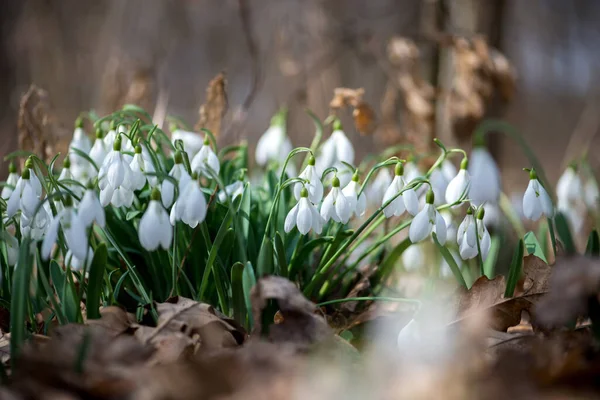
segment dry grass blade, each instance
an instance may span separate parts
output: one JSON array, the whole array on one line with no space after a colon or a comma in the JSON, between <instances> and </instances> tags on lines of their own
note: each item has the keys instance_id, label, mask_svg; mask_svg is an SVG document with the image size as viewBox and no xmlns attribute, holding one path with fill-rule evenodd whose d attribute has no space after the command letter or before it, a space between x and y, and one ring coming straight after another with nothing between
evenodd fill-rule
<instances>
[{"instance_id":1,"label":"dry grass blade","mask_svg":"<svg viewBox=\"0 0 600 400\"><path fill-rule=\"evenodd\" d=\"M199 107L199 119L195 126L196 131L204 128L210 130L216 138L219 138L221 131L222 119L227 111L228 105L226 90L227 81L224 73L222 71L210 81L206 90L206 99L204 104Z\"/></svg>"}]
</instances>

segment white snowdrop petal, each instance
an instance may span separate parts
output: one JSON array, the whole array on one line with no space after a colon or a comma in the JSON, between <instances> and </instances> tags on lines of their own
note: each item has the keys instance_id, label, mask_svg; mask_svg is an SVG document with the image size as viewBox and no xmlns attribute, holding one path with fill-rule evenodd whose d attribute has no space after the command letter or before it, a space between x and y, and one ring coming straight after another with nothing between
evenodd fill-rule
<instances>
[{"instance_id":1,"label":"white snowdrop petal","mask_svg":"<svg viewBox=\"0 0 600 400\"><path fill-rule=\"evenodd\" d=\"M483 236L480 241L480 247L482 256L482 260L484 261L486 260L490 250L491 246L491 238L489 233L485 227Z\"/></svg>"},{"instance_id":2,"label":"white snowdrop petal","mask_svg":"<svg viewBox=\"0 0 600 400\"><path fill-rule=\"evenodd\" d=\"M443 245L446 243L447 232L447 228L446 223L444 219L438 211L436 211L435 214L435 221L436 235L440 244Z\"/></svg>"},{"instance_id":3,"label":"white snowdrop petal","mask_svg":"<svg viewBox=\"0 0 600 400\"><path fill-rule=\"evenodd\" d=\"M297 217L299 206L299 204L296 204L288 213L285 220L284 225L284 231L289 234L296 224Z\"/></svg>"},{"instance_id":4,"label":"white snowdrop petal","mask_svg":"<svg viewBox=\"0 0 600 400\"><path fill-rule=\"evenodd\" d=\"M114 188L113 190L111 186L107 186L103 189L101 189L100 194L100 204L104 207L108 206L110 203L114 193Z\"/></svg>"},{"instance_id":5,"label":"white snowdrop petal","mask_svg":"<svg viewBox=\"0 0 600 400\"><path fill-rule=\"evenodd\" d=\"M42 258L45 260L49 259L53 246L57 239L58 235L58 230L61 216L64 211L56 215L52 220L47 231L42 243L41 254Z\"/></svg>"},{"instance_id":6,"label":"white snowdrop petal","mask_svg":"<svg viewBox=\"0 0 600 400\"><path fill-rule=\"evenodd\" d=\"M469 246L467 242L466 238L462 240L462 243L459 248L459 253L462 259L466 260L474 258L477 254L477 250L476 246Z\"/></svg>"},{"instance_id":7,"label":"white snowdrop petal","mask_svg":"<svg viewBox=\"0 0 600 400\"><path fill-rule=\"evenodd\" d=\"M409 189L402 194L402 199L406 209L410 214L414 216L418 213L419 201L416 193L414 189Z\"/></svg>"},{"instance_id":8,"label":"white snowdrop petal","mask_svg":"<svg viewBox=\"0 0 600 400\"><path fill-rule=\"evenodd\" d=\"M547 216L545 217L552 218L554 215L554 207L550 198L547 192L543 186L539 185L538 189L539 193L539 200L543 214Z\"/></svg>"},{"instance_id":9,"label":"white snowdrop petal","mask_svg":"<svg viewBox=\"0 0 600 400\"><path fill-rule=\"evenodd\" d=\"M530 181L524 195L523 200L523 212L526 217L534 221L538 219L541 215L542 210L534 186L534 181L530 179Z\"/></svg>"},{"instance_id":10,"label":"white snowdrop petal","mask_svg":"<svg viewBox=\"0 0 600 400\"><path fill-rule=\"evenodd\" d=\"M489 152L485 148L477 147L471 152L468 171L470 175L470 186L469 197L476 206L486 202L495 204L498 200L500 193L500 173L495 161Z\"/></svg>"},{"instance_id":11,"label":"white snowdrop petal","mask_svg":"<svg viewBox=\"0 0 600 400\"><path fill-rule=\"evenodd\" d=\"M39 200L32 187L28 182L25 182L22 193L21 198L21 204L22 212L26 214L31 218L34 214L37 207L39 203Z\"/></svg>"},{"instance_id":12,"label":"white snowdrop petal","mask_svg":"<svg viewBox=\"0 0 600 400\"><path fill-rule=\"evenodd\" d=\"M367 199L365 193L363 192L358 198L356 209L356 215L361 216L362 216L366 213Z\"/></svg>"},{"instance_id":13,"label":"white snowdrop petal","mask_svg":"<svg viewBox=\"0 0 600 400\"><path fill-rule=\"evenodd\" d=\"M67 246L73 253L74 256L81 260L85 259L88 247L86 231L84 226L77 216L72 208L70 208L65 211L70 214L64 216L61 222L68 218L68 226L63 225L63 229Z\"/></svg>"},{"instance_id":14,"label":"white snowdrop petal","mask_svg":"<svg viewBox=\"0 0 600 400\"><path fill-rule=\"evenodd\" d=\"M383 211L386 218L388 218L396 214L397 210L398 203L400 203L396 201L401 197L399 197L393 201L389 205L385 207ZM385 192L382 201L382 206L385 204L398 193L396 188L392 183ZM400 214L405 210L401 210L403 211L398 214ZM404 206L404 203L401 204Z\"/></svg>"},{"instance_id":15,"label":"white snowdrop petal","mask_svg":"<svg viewBox=\"0 0 600 400\"><path fill-rule=\"evenodd\" d=\"M350 218L351 210L348 201L337 187L337 193L335 201L335 207L336 213L342 223L346 224Z\"/></svg>"},{"instance_id":16,"label":"white snowdrop petal","mask_svg":"<svg viewBox=\"0 0 600 400\"><path fill-rule=\"evenodd\" d=\"M170 180L166 179L162 182L161 187L161 198L163 206L167 208L171 206L173 204L175 188L174 184L170 181Z\"/></svg>"},{"instance_id":17,"label":"white snowdrop petal","mask_svg":"<svg viewBox=\"0 0 600 400\"><path fill-rule=\"evenodd\" d=\"M299 201L299 206L296 224L298 229L301 234L307 234L310 230L312 226L312 213L307 198L301 198L300 203Z\"/></svg>"},{"instance_id":18,"label":"white snowdrop petal","mask_svg":"<svg viewBox=\"0 0 600 400\"><path fill-rule=\"evenodd\" d=\"M332 193L330 192L325 198L321 207L321 210L320 214L322 217L326 222L330 220L333 216L334 213L335 215L334 204L334 199Z\"/></svg>"},{"instance_id":19,"label":"white snowdrop petal","mask_svg":"<svg viewBox=\"0 0 600 400\"><path fill-rule=\"evenodd\" d=\"M424 239L428 236L431 231L432 227L428 213L427 207L431 205L428 204L415 216L411 223L409 230L409 237L412 243L416 243Z\"/></svg>"}]
</instances>

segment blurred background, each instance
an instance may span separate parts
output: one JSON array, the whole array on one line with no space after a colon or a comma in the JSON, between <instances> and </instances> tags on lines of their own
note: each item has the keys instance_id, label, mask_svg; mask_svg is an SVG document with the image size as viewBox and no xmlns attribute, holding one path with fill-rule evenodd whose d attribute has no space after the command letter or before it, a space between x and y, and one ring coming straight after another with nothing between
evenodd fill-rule
<instances>
[{"instance_id":1,"label":"blurred background","mask_svg":"<svg viewBox=\"0 0 600 400\"><path fill-rule=\"evenodd\" d=\"M40 128L58 148L71 138L73 122L80 112L93 109L101 116L129 101L140 104L152 114L157 110L180 116L192 125L198 120L198 107L205 102L207 84L220 72L226 73L227 109L219 139L223 144L246 138L252 147L268 126L270 117L284 104L289 108L288 131L295 145L309 145L315 129L303 109L310 108L323 120L329 113L335 87L364 88L359 106L365 104L370 127L361 133L352 121L352 110L340 110L346 132L361 155L407 140L428 141L436 136L448 143L468 146L474 125L485 117L503 118L517 127L541 159L549 177L554 183L568 161L588 148L593 165L598 165L596 133L598 129L598 72L600 68L600 2L596 0L218 0L99 0L3 0L0 4L0 156L18 148L20 100L32 83L45 90L50 107ZM529 177L520 169L529 165L517 146L501 135L490 135L489 145L503 169L504 184L513 190L524 190ZM5 177L7 165L1 165L0 176Z\"/></svg>"}]
</instances>

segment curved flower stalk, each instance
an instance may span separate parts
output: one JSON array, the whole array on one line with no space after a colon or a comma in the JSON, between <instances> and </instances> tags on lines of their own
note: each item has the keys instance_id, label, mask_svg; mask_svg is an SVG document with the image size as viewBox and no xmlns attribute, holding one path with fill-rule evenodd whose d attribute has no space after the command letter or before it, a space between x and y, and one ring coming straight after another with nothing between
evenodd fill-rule
<instances>
[{"instance_id":1,"label":"curved flower stalk","mask_svg":"<svg viewBox=\"0 0 600 400\"><path fill-rule=\"evenodd\" d=\"M179 197L172 207L169 220L172 226L174 226L176 222L180 220L192 228L194 228L206 218L207 210L207 204L198 179L197 173L193 173L192 177L181 193Z\"/></svg>"},{"instance_id":2,"label":"curved flower stalk","mask_svg":"<svg viewBox=\"0 0 600 400\"><path fill-rule=\"evenodd\" d=\"M281 111L272 117L270 126L261 137L257 144L255 154L255 159L258 165L262 167L266 166L270 162L275 161L281 166L285 162L287 155L291 152L293 148L292 144L285 131L285 111Z\"/></svg>"},{"instance_id":3,"label":"curved flower stalk","mask_svg":"<svg viewBox=\"0 0 600 400\"><path fill-rule=\"evenodd\" d=\"M345 224L347 223L352 213L352 210L349 201L342 192L340 188L340 180L335 176L332 181L332 188L329 193L324 199L320 214L324 221L326 222L332 219L336 222L339 222Z\"/></svg>"},{"instance_id":4,"label":"curved flower stalk","mask_svg":"<svg viewBox=\"0 0 600 400\"><path fill-rule=\"evenodd\" d=\"M449 184L457 174L455 166L446 158L440 165L440 166L432 171L429 180L436 199L436 205L440 205L444 204L444 198Z\"/></svg>"},{"instance_id":5,"label":"curved flower stalk","mask_svg":"<svg viewBox=\"0 0 600 400\"><path fill-rule=\"evenodd\" d=\"M138 237L143 248L149 251L153 251L157 250L159 246L166 250L170 248L173 237L173 228L170 223L169 216L161 203L160 196L160 192L157 188L153 188L148 206L140 221L138 229Z\"/></svg>"},{"instance_id":6,"label":"curved flower stalk","mask_svg":"<svg viewBox=\"0 0 600 400\"><path fill-rule=\"evenodd\" d=\"M179 195L181 195L187 184L191 181L191 177L185 168L183 161L183 153L180 151L175 151L174 164L168 175L177 181ZM175 196L175 185L170 179L164 179L161 186L162 202L164 207L169 208L173 203Z\"/></svg>"},{"instance_id":7,"label":"curved flower stalk","mask_svg":"<svg viewBox=\"0 0 600 400\"><path fill-rule=\"evenodd\" d=\"M80 219L86 228L90 227L94 222L103 229L105 225L105 211L101 204L97 194L90 184L84 194L78 208Z\"/></svg>"},{"instance_id":8,"label":"curved flower stalk","mask_svg":"<svg viewBox=\"0 0 600 400\"><path fill-rule=\"evenodd\" d=\"M133 201L134 194L132 188L133 179L132 178L132 171L129 164L121 152L121 139L117 138L114 143L113 149L106 157L99 171L98 180L100 191L100 201L103 207L106 207L109 203L116 207L122 207L120 206L130 207Z\"/></svg>"},{"instance_id":9,"label":"curved flower stalk","mask_svg":"<svg viewBox=\"0 0 600 400\"><path fill-rule=\"evenodd\" d=\"M40 196L37 194L34 181L31 178L32 170L29 168L25 168L22 173L18 181L14 190L8 200L7 205L7 216L10 218L16 214L19 210L29 219L33 218L36 209L40 200ZM37 182L39 185L39 180Z\"/></svg>"},{"instance_id":10,"label":"curved flower stalk","mask_svg":"<svg viewBox=\"0 0 600 400\"><path fill-rule=\"evenodd\" d=\"M202 147L204 143L203 137L198 133L184 130L180 129L173 129L172 132L171 139L174 146L177 140L182 140L184 147L182 148L186 151L190 158L192 158L199 152Z\"/></svg>"},{"instance_id":11,"label":"curved flower stalk","mask_svg":"<svg viewBox=\"0 0 600 400\"><path fill-rule=\"evenodd\" d=\"M551 199L544 188L537 179L537 174L533 168L529 173L530 177L530 181L523 197L523 214L529 219L535 221L539 219L543 214L548 218L552 218L554 215L554 208Z\"/></svg>"},{"instance_id":12,"label":"curved flower stalk","mask_svg":"<svg viewBox=\"0 0 600 400\"><path fill-rule=\"evenodd\" d=\"M296 200L300 200L300 193L303 187L306 187L309 193L309 200L314 204L319 204L323 197L324 188L319 175L316 170L315 164L316 162L315 157L310 156L308 160L308 164L298 177L306 181L304 184L299 182L294 185L294 193Z\"/></svg>"},{"instance_id":13,"label":"curved flower stalk","mask_svg":"<svg viewBox=\"0 0 600 400\"><path fill-rule=\"evenodd\" d=\"M468 195L470 183L470 175L467 169L468 167L468 160L465 156L461 162L460 169L459 173L450 181L445 192L445 199L448 204L453 204L464 198Z\"/></svg>"},{"instance_id":14,"label":"curved flower stalk","mask_svg":"<svg viewBox=\"0 0 600 400\"><path fill-rule=\"evenodd\" d=\"M491 154L483 147L475 147L471 152L468 170L470 177L470 182L469 197L473 204L478 206L484 203L497 204L500 196L501 188L501 178L499 169Z\"/></svg>"},{"instance_id":15,"label":"curved flower stalk","mask_svg":"<svg viewBox=\"0 0 600 400\"><path fill-rule=\"evenodd\" d=\"M3 187L1 192L0 197L4 199L9 199L12 193L18 182L20 176L17 172L17 168L13 161L9 165L9 174L6 181L6 186Z\"/></svg>"},{"instance_id":16,"label":"curved flower stalk","mask_svg":"<svg viewBox=\"0 0 600 400\"><path fill-rule=\"evenodd\" d=\"M350 182L346 185L342 191L342 193L348 200L350 204L350 208L351 212L350 217L354 216L352 215L360 216L364 215L366 211L367 198L363 191L359 196L360 189L358 171L355 171Z\"/></svg>"},{"instance_id":17,"label":"curved flower stalk","mask_svg":"<svg viewBox=\"0 0 600 400\"><path fill-rule=\"evenodd\" d=\"M105 140L104 142L102 130L99 127L96 131L96 138L92 147L88 155L94 162L97 166L101 166L108 152L107 149L112 148L112 143L110 148L107 146ZM92 170L96 173L95 169L93 167Z\"/></svg>"},{"instance_id":18,"label":"curved flower stalk","mask_svg":"<svg viewBox=\"0 0 600 400\"><path fill-rule=\"evenodd\" d=\"M218 198L221 203L226 203L228 196L232 202L238 197L243 195L244 189L244 182L242 177L231 184L227 185L224 190L220 190L218 193Z\"/></svg>"},{"instance_id":19,"label":"curved flower stalk","mask_svg":"<svg viewBox=\"0 0 600 400\"><path fill-rule=\"evenodd\" d=\"M74 208L72 199L69 195L65 197L63 210L58 213L52 220L47 231L42 243L41 257L45 260L49 259L53 245L57 242L59 225L62 228L66 242L67 249L72 251L72 254L79 259L84 259L88 249L88 242L85 227Z\"/></svg>"},{"instance_id":20,"label":"curved flower stalk","mask_svg":"<svg viewBox=\"0 0 600 400\"><path fill-rule=\"evenodd\" d=\"M214 152L210 146L210 142L208 137L205 137L204 140L203 145L199 151L194 157L191 162L191 168L192 172L197 172L198 174L202 174L208 178L212 180L211 169L218 176L220 169L220 164L217 156Z\"/></svg>"},{"instance_id":21,"label":"curved flower stalk","mask_svg":"<svg viewBox=\"0 0 600 400\"><path fill-rule=\"evenodd\" d=\"M432 232L436 233L439 243L443 245L446 241L446 231L447 233L446 223L444 219L434 206L434 194L431 189L427 192L426 199L426 203L424 207L414 218L409 229L409 237L412 243L416 243L428 237Z\"/></svg>"},{"instance_id":22,"label":"curved flower stalk","mask_svg":"<svg viewBox=\"0 0 600 400\"><path fill-rule=\"evenodd\" d=\"M336 120L334 123L333 131L330 137L324 141L319 150L319 156L317 160L316 168L319 173L323 173L328 168L333 167L338 170L338 175L344 185L348 183L351 175L345 172L344 162L351 165L354 163L355 153L352 144L343 131L340 121Z\"/></svg>"},{"instance_id":23,"label":"curved flower stalk","mask_svg":"<svg viewBox=\"0 0 600 400\"><path fill-rule=\"evenodd\" d=\"M297 227L299 232L303 235L307 234L312 229L317 234L321 234L323 226L325 222L313 204L308 200L308 191L306 188L302 188L300 195L300 199L296 205L292 208L286 217L284 227L285 232L288 233L295 227Z\"/></svg>"},{"instance_id":24,"label":"curved flower stalk","mask_svg":"<svg viewBox=\"0 0 600 400\"><path fill-rule=\"evenodd\" d=\"M410 189L405 191L399 196L394 199L383 211L386 218L393 216L391 215L400 216L407 210L412 215L417 215L419 204L417 195L414 189ZM386 203L404 189L406 185L403 177L404 173L404 167L402 163L398 162L395 168L395 177L383 196L382 205Z\"/></svg>"},{"instance_id":25,"label":"curved flower stalk","mask_svg":"<svg viewBox=\"0 0 600 400\"><path fill-rule=\"evenodd\" d=\"M466 260L476 257L481 249L481 257L484 262L487 258L491 247L491 237L485 225L484 220L485 209L482 206L478 211L476 219L473 219L471 208L468 210L465 219L459 228L457 236L457 241L459 244L459 252L462 259ZM477 241L479 241L479 250L477 246Z\"/></svg>"}]
</instances>

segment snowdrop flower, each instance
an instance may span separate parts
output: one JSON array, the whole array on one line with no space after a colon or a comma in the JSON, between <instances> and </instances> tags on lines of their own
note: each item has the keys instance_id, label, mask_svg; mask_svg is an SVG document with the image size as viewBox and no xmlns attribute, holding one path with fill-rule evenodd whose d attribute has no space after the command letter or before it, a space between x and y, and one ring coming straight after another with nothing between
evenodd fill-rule
<instances>
[{"instance_id":1,"label":"snowdrop flower","mask_svg":"<svg viewBox=\"0 0 600 400\"><path fill-rule=\"evenodd\" d=\"M446 223L447 235L446 233L447 239L447 243L448 241L449 240L454 240L457 236L457 227L454 221L453 220L453 216L451 212L447 209L440 212Z\"/></svg>"},{"instance_id":2,"label":"snowdrop flower","mask_svg":"<svg viewBox=\"0 0 600 400\"><path fill-rule=\"evenodd\" d=\"M138 144L135 148L135 153L133 159L129 165L131 170L131 183L130 185L132 190L139 190L143 188L146 183L147 179L145 173L147 170L147 166L151 165L142 155L142 146ZM150 172L154 172L154 168L149 168L152 170Z\"/></svg>"},{"instance_id":3,"label":"snowdrop flower","mask_svg":"<svg viewBox=\"0 0 600 400\"><path fill-rule=\"evenodd\" d=\"M418 211L418 198L414 189L408 189L394 199L383 211L386 218L390 217L393 215L398 216L402 215L406 210L412 215L416 215ZM404 165L400 162L396 164L395 171L395 176L383 197L382 206L399 193L405 188L406 184L403 177L404 173Z\"/></svg>"},{"instance_id":4,"label":"snowdrop flower","mask_svg":"<svg viewBox=\"0 0 600 400\"><path fill-rule=\"evenodd\" d=\"M353 146L343 131L339 120L334 121L334 129L331 135L321 146L317 166L317 171L322 174L325 169L330 167L334 167L341 171L345 168L342 162L353 164L355 155Z\"/></svg>"},{"instance_id":5,"label":"snowdrop flower","mask_svg":"<svg viewBox=\"0 0 600 400\"><path fill-rule=\"evenodd\" d=\"M286 217L284 227L285 232L288 233L296 226L301 234L305 235L312 229L316 234L320 234L325 222L313 204L308 199L308 189L302 188L300 195L300 199L296 205L292 208Z\"/></svg>"},{"instance_id":6,"label":"snowdrop flower","mask_svg":"<svg viewBox=\"0 0 600 400\"><path fill-rule=\"evenodd\" d=\"M426 197L426 203L423 209L416 215L411 223L409 230L409 237L412 243L416 243L424 239L434 231L436 233L439 243L443 245L446 241L446 223L444 219L434 206L434 194L432 190L428 190Z\"/></svg>"},{"instance_id":7,"label":"snowdrop flower","mask_svg":"<svg viewBox=\"0 0 600 400\"><path fill-rule=\"evenodd\" d=\"M132 142L133 137L129 137L127 136L128 132L128 128L124 125L119 125L117 129L117 137L122 138L122 150L128 152L133 152L134 150L134 146ZM127 156L131 158L130 154L125 156ZM131 132L129 132L130 134L131 136Z\"/></svg>"},{"instance_id":8,"label":"snowdrop flower","mask_svg":"<svg viewBox=\"0 0 600 400\"><path fill-rule=\"evenodd\" d=\"M65 264L70 266L72 270L78 271L82 269L85 261L86 266L86 270L89 272L93 259L94 254L92 248L88 247L87 255L85 259L80 259L74 256L72 251L69 249L65 257Z\"/></svg>"},{"instance_id":9,"label":"snowdrop flower","mask_svg":"<svg viewBox=\"0 0 600 400\"><path fill-rule=\"evenodd\" d=\"M461 258L465 260L473 258L479 253L477 245L478 240L481 251L482 260L485 261L489 253L491 246L491 237L485 225L484 220L485 209L481 207L478 212L476 219L473 219L472 211L471 207L467 212L467 216L459 228L457 235L457 241L459 245L459 251Z\"/></svg>"},{"instance_id":10,"label":"snowdrop flower","mask_svg":"<svg viewBox=\"0 0 600 400\"><path fill-rule=\"evenodd\" d=\"M260 138L256 146L255 157L257 164L262 167L266 166L271 161L275 161L282 165L293 148L290 140L287 136L285 130L285 115L282 111L271 118L271 125Z\"/></svg>"},{"instance_id":11,"label":"snowdrop flower","mask_svg":"<svg viewBox=\"0 0 600 400\"><path fill-rule=\"evenodd\" d=\"M105 224L105 212L93 187L88 187L83 196L78 208L79 217L86 229L95 221L98 226L104 228Z\"/></svg>"},{"instance_id":12,"label":"snowdrop flower","mask_svg":"<svg viewBox=\"0 0 600 400\"><path fill-rule=\"evenodd\" d=\"M460 169L459 173L450 181L445 192L445 199L448 204L453 204L464 198L468 193L470 182L470 175L467 169L468 167L468 160L465 156L461 162Z\"/></svg>"},{"instance_id":13,"label":"snowdrop flower","mask_svg":"<svg viewBox=\"0 0 600 400\"><path fill-rule=\"evenodd\" d=\"M229 185L225 186L224 190L219 191L218 198L221 203L226 203L228 196L232 202L239 196L242 196L244 191L244 180L236 180L235 182Z\"/></svg>"},{"instance_id":14,"label":"snowdrop flower","mask_svg":"<svg viewBox=\"0 0 600 400\"><path fill-rule=\"evenodd\" d=\"M71 166L71 162L69 158L70 157L66 157L63 162L63 168L59 176L58 181L71 180L78 180L72 172ZM69 188L73 193L79 197L83 192L82 188L81 186L71 182L64 182L65 186ZM59 205L62 206L62 204Z\"/></svg>"},{"instance_id":15,"label":"snowdrop flower","mask_svg":"<svg viewBox=\"0 0 600 400\"><path fill-rule=\"evenodd\" d=\"M105 208L109 203L116 207L126 206L130 207L133 201L133 193L132 186L133 180L131 167L121 152L121 139L117 138L114 143L113 148L106 157L99 171L100 202Z\"/></svg>"},{"instance_id":16,"label":"snowdrop flower","mask_svg":"<svg viewBox=\"0 0 600 400\"><path fill-rule=\"evenodd\" d=\"M51 210L48 202L47 201L41 209L37 213L33 219L28 218L24 213L21 213L20 218L20 230L22 235L30 237L32 240L37 241L41 240L45 235L50 223Z\"/></svg>"},{"instance_id":17,"label":"snowdrop flower","mask_svg":"<svg viewBox=\"0 0 600 400\"><path fill-rule=\"evenodd\" d=\"M46 261L50 256L52 248L57 240L59 224L63 231L67 248L72 251L72 254L79 259L84 259L88 249L88 242L85 227L78 215L73 207L72 197L67 196L64 201L64 208L51 221L47 232L42 243L41 257Z\"/></svg>"},{"instance_id":18,"label":"snowdrop flower","mask_svg":"<svg viewBox=\"0 0 600 400\"><path fill-rule=\"evenodd\" d=\"M402 265L406 271L410 271L423 270L427 267L427 259L426 255L427 253L426 248L424 248L423 244L413 244L407 247L401 256Z\"/></svg>"},{"instance_id":19,"label":"snowdrop flower","mask_svg":"<svg viewBox=\"0 0 600 400\"><path fill-rule=\"evenodd\" d=\"M21 210L28 218L32 218L39 203L40 197L37 193L31 178L32 170L28 168L25 168L16 184L15 188L8 200L7 205L7 215L9 218L15 215L18 210Z\"/></svg>"},{"instance_id":20,"label":"snowdrop flower","mask_svg":"<svg viewBox=\"0 0 600 400\"><path fill-rule=\"evenodd\" d=\"M468 170L470 177L470 182L469 197L474 205L480 205L485 202L493 204L496 204L499 198L501 190L501 178L499 169L491 154L483 147L475 147L471 152Z\"/></svg>"},{"instance_id":21,"label":"snowdrop flower","mask_svg":"<svg viewBox=\"0 0 600 400\"><path fill-rule=\"evenodd\" d=\"M294 185L294 193L296 200L300 199L301 188L306 187L309 193L309 200L314 204L319 204L323 197L324 188L319 175L316 170L315 165L316 161L314 157L310 156L308 160L308 164L298 177L307 181L305 184L299 182Z\"/></svg>"},{"instance_id":22,"label":"snowdrop flower","mask_svg":"<svg viewBox=\"0 0 600 400\"><path fill-rule=\"evenodd\" d=\"M89 138L83 129L83 121L81 118L77 118L75 125L75 128L72 139L69 145L69 152L73 149L77 149L86 154L88 154L92 146L91 142ZM77 159L73 158L80 158L73 152L71 152L70 157L73 164L77 163Z\"/></svg>"},{"instance_id":23,"label":"snowdrop flower","mask_svg":"<svg viewBox=\"0 0 600 400\"><path fill-rule=\"evenodd\" d=\"M359 195L360 190L358 171L353 174L351 181L346 185L342 191L343 195L347 198L350 203L351 215L361 216L365 214L367 201L364 191Z\"/></svg>"},{"instance_id":24,"label":"snowdrop flower","mask_svg":"<svg viewBox=\"0 0 600 400\"><path fill-rule=\"evenodd\" d=\"M89 153L90 157L98 167L101 166L107 154L107 149L112 147L112 143L110 147L107 146L102 136L102 130L97 128L96 133L96 138L92 147Z\"/></svg>"},{"instance_id":25,"label":"snowdrop flower","mask_svg":"<svg viewBox=\"0 0 600 400\"><path fill-rule=\"evenodd\" d=\"M598 208L598 204L600 196L600 193L598 185L596 181L592 176L587 181L584 186L584 199L586 204L589 209L595 210Z\"/></svg>"},{"instance_id":26,"label":"snowdrop flower","mask_svg":"<svg viewBox=\"0 0 600 400\"><path fill-rule=\"evenodd\" d=\"M115 121L111 121L109 130L103 139L105 146L105 148L108 152L108 149L112 149L114 145L114 143L117 137L116 125Z\"/></svg>"},{"instance_id":27,"label":"snowdrop flower","mask_svg":"<svg viewBox=\"0 0 600 400\"><path fill-rule=\"evenodd\" d=\"M138 236L142 247L148 251L154 251L160 246L166 250L170 247L173 236L173 228L169 221L169 216L160 201L160 192L157 188L153 188L148 206L140 221L138 229Z\"/></svg>"},{"instance_id":28,"label":"snowdrop flower","mask_svg":"<svg viewBox=\"0 0 600 400\"><path fill-rule=\"evenodd\" d=\"M180 220L192 228L194 228L205 219L207 211L207 203L198 181L196 173L194 175L186 186L173 206L169 219L171 224L174 226L176 222Z\"/></svg>"},{"instance_id":29,"label":"snowdrop flower","mask_svg":"<svg viewBox=\"0 0 600 400\"><path fill-rule=\"evenodd\" d=\"M379 206L387 189L392 182L393 178L391 174L387 168L382 168L373 181L371 185L369 185L367 189L368 193L367 199L368 199L370 205Z\"/></svg>"},{"instance_id":30,"label":"snowdrop flower","mask_svg":"<svg viewBox=\"0 0 600 400\"><path fill-rule=\"evenodd\" d=\"M18 260L19 250L19 243L17 239L6 231L2 231L0 234L0 237L6 245L7 252L8 266L15 266Z\"/></svg>"},{"instance_id":31,"label":"snowdrop flower","mask_svg":"<svg viewBox=\"0 0 600 400\"><path fill-rule=\"evenodd\" d=\"M538 220L543 213L548 218L552 218L554 215L554 208L551 199L544 188L537 179L537 174L534 169L531 169L530 173L530 180L523 198L523 212L526 217L534 221Z\"/></svg>"},{"instance_id":32,"label":"snowdrop flower","mask_svg":"<svg viewBox=\"0 0 600 400\"><path fill-rule=\"evenodd\" d=\"M582 186L583 186L580 178L578 174L576 165L572 164L566 169L557 182L557 199L559 204L567 205L581 201Z\"/></svg>"},{"instance_id":33,"label":"snowdrop flower","mask_svg":"<svg viewBox=\"0 0 600 400\"><path fill-rule=\"evenodd\" d=\"M207 135L204 140L204 143L200 150L194 157L191 163L191 167L192 171L201 173L212 180L212 176L210 172L211 169L214 174L218 175L220 170L220 166L218 158L210 146L210 142Z\"/></svg>"},{"instance_id":34,"label":"snowdrop flower","mask_svg":"<svg viewBox=\"0 0 600 400\"><path fill-rule=\"evenodd\" d=\"M178 184L178 192L180 196L187 185L191 180L191 177L188 173L183 163L183 154L180 150L176 151L174 159L175 163L169 173L169 176L175 179ZM161 186L162 201L164 208L169 208L173 203L175 196L175 185L168 179L164 179Z\"/></svg>"},{"instance_id":35,"label":"snowdrop flower","mask_svg":"<svg viewBox=\"0 0 600 400\"><path fill-rule=\"evenodd\" d=\"M352 213L351 207L349 201L342 192L340 188L340 180L335 176L332 181L332 188L328 195L324 199L321 209L321 216L325 222L329 221L330 219L345 224L347 223Z\"/></svg>"},{"instance_id":36,"label":"snowdrop flower","mask_svg":"<svg viewBox=\"0 0 600 400\"><path fill-rule=\"evenodd\" d=\"M6 181L6 185L2 189L0 197L4 199L9 199L12 193L18 182L20 176L17 172L17 169L15 164L12 161L9 165L9 175Z\"/></svg>"},{"instance_id":37,"label":"snowdrop flower","mask_svg":"<svg viewBox=\"0 0 600 400\"><path fill-rule=\"evenodd\" d=\"M452 163L447 159L441 163L439 167L432 171L429 180L436 199L436 205L440 205L444 204L444 200L446 191L449 184L456 174L456 169Z\"/></svg>"},{"instance_id":38,"label":"snowdrop flower","mask_svg":"<svg viewBox=\"0 0 600 400\"><path fill-rule=\"evenodd\" d=\"M183 130L179 129L172 129L172 133L171 138L174 145L177 140L181 140L183 143L184 149L189 155L192 158L198 153L203 145L204 140L200 134L193 132Z\"/></svg>"}]
</instances>

